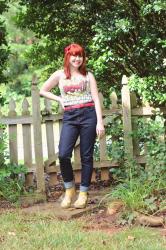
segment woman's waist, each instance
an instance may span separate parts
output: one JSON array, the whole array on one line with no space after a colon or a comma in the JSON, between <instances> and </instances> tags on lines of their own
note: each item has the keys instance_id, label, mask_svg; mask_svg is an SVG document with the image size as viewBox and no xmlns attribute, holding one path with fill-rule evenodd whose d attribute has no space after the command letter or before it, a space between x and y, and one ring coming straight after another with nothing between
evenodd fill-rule
<instances>
[{"instance_id":1,"label":"woman's waist","mask_svg":"<svg viewBox=\"0 0 166 250\"><path fill-rule=\"evenodd\" d=\"M95 105L93 101L89 102L79 103L78 104L70 105L64 107L65 112L66 111L69 110L82 108L86 107L90 107Z\"/></svg>"},{"instance_id":2,"label":"woman's waist","mask_svg":"<svg viewBox=\"0 0 166 250\"><path fill-rule=\"evenodd\" d=\"M67 96L62 96L62 98L64 106L68 106L80 104L86 103L93 102L92 96L90 95L85 95L87 96L83 95L85 96L69 96L71 97Z\"/></svg>"}]
</instances>

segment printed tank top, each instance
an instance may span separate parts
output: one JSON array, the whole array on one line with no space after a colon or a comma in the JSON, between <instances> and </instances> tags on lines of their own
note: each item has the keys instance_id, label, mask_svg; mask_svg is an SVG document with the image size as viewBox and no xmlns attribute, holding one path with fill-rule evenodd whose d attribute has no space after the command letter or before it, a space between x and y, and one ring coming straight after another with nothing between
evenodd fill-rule
<instances>
[{"instance_id":1,"label":"printed tank top","mask_svg":"<svg viewBox=\"0 0 166 250\"><path fill-rule=\"evenodd\" d=\"M64 106L74 105L83 103L92 102L92 97L90 89L90 82L88 72L86 76L81 75L77 76L72 76L71 79L66 79L66 77L64 73L63 73L59 81L59 87L62 99L63 99Z\"/></svg>"}]
</instances>

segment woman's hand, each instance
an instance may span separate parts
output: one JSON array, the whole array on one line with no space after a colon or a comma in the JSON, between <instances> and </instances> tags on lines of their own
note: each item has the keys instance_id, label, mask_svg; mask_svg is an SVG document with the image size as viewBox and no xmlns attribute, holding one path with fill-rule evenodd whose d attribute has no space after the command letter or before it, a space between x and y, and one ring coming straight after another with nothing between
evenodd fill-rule
<instances>
[{"instance_id":1,"label":"woman's hand","mask_svg":"<svg viewBox=\"0 0 166 250\"><path fill-rule=\"evenodd\" d=\"M61 105L64 110L64 105L63 101L61 97L59 97L59 102Z\"/></svg>"},{"instance_id":2,"label":"woman's hand","mask_svg":"<svg viewBox=\"0 0 166 250\"><path fill-rule=\"evenodd\" d=\"M105 129L103 123L97 123L96 130L97 135L98 139L101 139L102 137L105 133Z\"/></svg>"},{"instance_id":3,"label":"woman's hand","mask_svg":"<svg viewBox=\"0 0 166 250\"><path fill-rule=\"evenodd\" d=\"M64 105L63 100L61 96L57 96L56 99L56 101L58 101L64 110Z\"/></svg>"}]
</instances>

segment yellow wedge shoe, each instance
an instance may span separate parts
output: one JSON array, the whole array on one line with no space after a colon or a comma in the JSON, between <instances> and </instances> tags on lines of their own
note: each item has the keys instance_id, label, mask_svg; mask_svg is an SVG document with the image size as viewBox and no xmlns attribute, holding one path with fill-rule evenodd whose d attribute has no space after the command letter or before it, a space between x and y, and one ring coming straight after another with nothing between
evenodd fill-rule
<instances>
[{"instance_id":1,"label":"yellow wedge shoe","mask_svg":"<svg viewBox=\"0 0 166 250\"><path fill-rule=\"evenodd\" d=\"M61 207L63 208L67 208L71 207L71 203L76 194L75 187L70 188L66 189L64 198L63 199L61 203Z\"/></svg>"},{"instance_id":2,"label":"yellow wedge shoe","mask_svg":"<svg viewBox=\"0 0 166 250\"><path fill-rule=\"evenodd\" d=\"M82 192L80 191L78 198L75 202L74 205L75 208L85 208L87 204L88 199L88 195L87 192Z\"/></svg>"}]
</instances>

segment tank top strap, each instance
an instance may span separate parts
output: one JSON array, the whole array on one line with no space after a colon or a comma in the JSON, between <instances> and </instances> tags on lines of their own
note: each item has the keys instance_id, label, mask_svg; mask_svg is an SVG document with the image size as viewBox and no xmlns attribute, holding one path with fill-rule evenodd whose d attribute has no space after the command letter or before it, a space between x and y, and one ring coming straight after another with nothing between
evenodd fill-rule
<instances>
[{"instance_id":1,"label":"tank top strap","mask_svg":"<svg viewBox=\"0 0 166 250\"><path fill-rule=\"evenodd\" d=\"M89 84L90 82L89 71L87 71L86 78L86 79L88 82Z\"/></svg>"},{"instance_id":2,"label":"tank top strap","mask_svg":"<svg viewBox=\"0 0 166 250\"><path fill-rule=\"evenodd\" d=\"M59 78L59 85L61 88L62 83L65 79L66 77L64 71L65 70L62 70Z\"/></svg>"}]
</instances>

